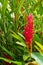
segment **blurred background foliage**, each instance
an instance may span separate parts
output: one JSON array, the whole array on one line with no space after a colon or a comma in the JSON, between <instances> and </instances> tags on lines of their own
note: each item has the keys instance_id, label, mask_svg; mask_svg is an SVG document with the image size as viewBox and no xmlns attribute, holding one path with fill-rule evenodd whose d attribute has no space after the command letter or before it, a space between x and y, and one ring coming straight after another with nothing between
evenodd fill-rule
<instances>
[{"instance_id":1,"label":"blurred background foliage","mask_svg":"<svg viewBox=\"0 0 43 65\"><path fill-rule=\"evenodd\" d=\"M40 61L41 62L38 61L40 64L43 62L41 57L43 57L43 0L0 0L0 62L1 60L0 65L4 64L4 61L18 65L25 65L26 62L29 62L28 58L29 60L28 50L26 46L26 44L24 40L23 31L25 30L23 30L25 25L27 22L27 16L31 13L33 13L34 17L34 18L35 23L34 21L35 27L34 29L35 31L33 42L33 52L39 52L40 59L36 53L36 55L34 58L35 53L32 53L32 56L37 62L37 57ZM11 60L4 58L4 54L7 54L12 57L12 60Z\"/></svg>"}]
</instances>

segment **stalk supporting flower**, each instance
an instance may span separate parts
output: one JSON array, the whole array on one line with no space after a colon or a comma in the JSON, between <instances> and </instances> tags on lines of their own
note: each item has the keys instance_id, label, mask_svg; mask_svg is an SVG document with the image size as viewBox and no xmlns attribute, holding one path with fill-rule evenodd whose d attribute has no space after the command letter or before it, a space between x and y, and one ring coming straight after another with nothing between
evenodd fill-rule
<instances>
[{"instance_id":1,"label":"stalk supporting flower","mask_svg":"<svg viewBox=\"0 0 43 65\"><path fill-rule=\"evenodd\" d=\"M25 40L29 49L30 52L32 52L32 42L34 34L34 18L33 14L30 14L28 17L28 22L26 26L24 28L24 34Z\"/></svg>"}]
</instances>

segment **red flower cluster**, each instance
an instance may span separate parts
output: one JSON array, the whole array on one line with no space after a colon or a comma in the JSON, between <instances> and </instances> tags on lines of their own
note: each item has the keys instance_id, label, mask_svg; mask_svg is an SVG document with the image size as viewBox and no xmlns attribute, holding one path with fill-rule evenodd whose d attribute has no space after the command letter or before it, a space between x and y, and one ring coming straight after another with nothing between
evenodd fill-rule
<instances>
[{"instance_id":1,"label":"red flower cluster","mask_svg":"<svg viewBox=\"0 0 43 65\"><path fill-rule=\"evenodd\" d=\"M34 33L34 18L32 14L31 13L28 17L28 23L27 24L24 28L24 34L25 40L29 46L32 42L32 41Z\"/></svg>"},{"instance_id":2,"label":"red flower cluster","mask_svg":"<svg viewBox=\"0 0 43 65\"><path fill-rule=\"evenodd\" d=\"M8 54L4 54L4 57L10 60L12 60L12 56L11 58ZM4 64L7 65L13 65L5 61Z\"/></svg>"}]
</instances>

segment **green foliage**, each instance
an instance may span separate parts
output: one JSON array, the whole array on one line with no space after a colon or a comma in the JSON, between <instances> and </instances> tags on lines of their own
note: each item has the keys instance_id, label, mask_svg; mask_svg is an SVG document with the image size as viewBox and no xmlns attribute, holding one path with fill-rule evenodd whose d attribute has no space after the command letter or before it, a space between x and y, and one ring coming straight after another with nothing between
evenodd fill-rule
<instances>
[{"instance_id":1,"label":"green foliage","mask_svg":"<svg viewBox=\"0 0 43 65\"><path fill-rule=\"evenodd\" d=\"M24 64L23 65L27 62L25 61L28 61L30 56L28 54L28 50L26 46L26 42L23 40L25 39L23 35L24 27L27 22L27 16L31 13L33 13L34 17L34 22L35 20L34 25L35 23L35 29L34 27L35 32L33 42L33 49L34 47L36 51L36 48L39 54L39 52L42 53L43 56L43 48L42 50L41 45L43 46L43 34L41 34L41 31L43 33L43 0L0 0L0 62L1 60L0 65L3 65L4 64L3 60L4 61L15 64L20 65ZM13 60L10 60L6 58L4 58L4 54L7 54L13 58ZM34 42L37 41L38 42L38 46L37 43ZM41 48L41 52L39 51L40 49ZM33 58L36 60L34 56ZM41 58L40 60L42 61ZM38 59L38 56L37 57Z\"/></svg>"}]
</instances>

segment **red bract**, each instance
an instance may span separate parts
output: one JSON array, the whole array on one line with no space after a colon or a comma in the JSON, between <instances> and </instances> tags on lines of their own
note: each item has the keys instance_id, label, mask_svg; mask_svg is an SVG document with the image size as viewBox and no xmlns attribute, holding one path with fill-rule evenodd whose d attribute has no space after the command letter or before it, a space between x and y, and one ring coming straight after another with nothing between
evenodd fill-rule
<instances>
[{"instance_id":1,"label":"red bract","mask_svg":"<svg viewBox=\"0 0 43 65\"><path fill-rule=\"evenodd\" d=\"M8 54L4 54L4 57L10 60L12 60L12 56L11 58ZM7 65L13 65L5 61L4 64Z\"/></svg>"},{"instance_id":2,"label":"red bract","mask_svg":"<svg viewBox=\"0 0 43 65\"><path fill-rule=\"evenodd\" d=\"M32 41L34 34L34 18L32 14L31 13L28 17L28 22L26 26L24 28L24 35L26 43L29 45L33 42Z\"/></svg>"}]
</instances>

